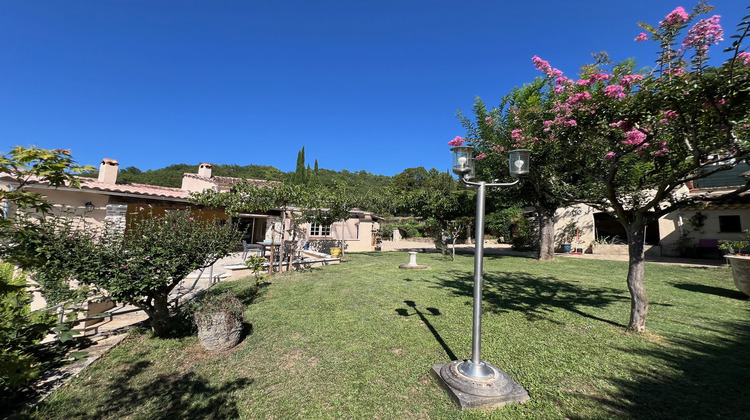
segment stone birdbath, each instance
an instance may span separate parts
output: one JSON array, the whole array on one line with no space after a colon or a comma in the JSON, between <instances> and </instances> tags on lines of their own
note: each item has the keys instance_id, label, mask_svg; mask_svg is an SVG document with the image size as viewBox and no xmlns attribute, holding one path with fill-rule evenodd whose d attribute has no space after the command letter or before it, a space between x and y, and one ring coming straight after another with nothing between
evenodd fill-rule
<instances>
[{"instance_id":1,"label":"stone birdbath","mask_svg":"<svg viewBox=\"0 0 750 420\"><path fill-rule=\"evenodd\" d=\"M421 265L417 264L416 260L417 252L409 252L410 257L409 262L408 264L403 264L399 265L399 268L402 269L421 270L428 269L429 267L425 265Z\"/></svg>"}]
</instances>

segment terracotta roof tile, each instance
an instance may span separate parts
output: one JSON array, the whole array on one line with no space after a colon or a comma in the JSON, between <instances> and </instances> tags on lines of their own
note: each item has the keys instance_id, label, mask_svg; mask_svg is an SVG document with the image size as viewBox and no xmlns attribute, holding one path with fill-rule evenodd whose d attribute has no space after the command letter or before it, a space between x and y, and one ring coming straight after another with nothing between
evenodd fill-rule
<instances>
[{"instance_id":1,"label":"terracotta roof tile","mask_svg":"<svg viewBox=\"0 0 750 420\"><path fill-rule=\"evenodd\" d=\"M154 197L163 197L181 199L188 199L189 192L181 189L142 184L111 184L100 182L93 178L79 178L81 181L81 188L106 192L111 192L131 194L142 195Z\"/></svg>"}]
</instances>

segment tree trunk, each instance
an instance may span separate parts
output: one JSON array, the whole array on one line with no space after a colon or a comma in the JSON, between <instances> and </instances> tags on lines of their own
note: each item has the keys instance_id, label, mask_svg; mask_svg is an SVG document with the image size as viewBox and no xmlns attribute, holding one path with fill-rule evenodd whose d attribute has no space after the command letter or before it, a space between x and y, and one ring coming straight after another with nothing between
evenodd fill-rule
<instances>
[{"instance_id":1,"label":"tree trunk","mask_svg":"<svg viewBox=\"0 0 750 420\"><path fill-rule=\"evenodd\" d=\"M539 218L539 230L540 234L539 253L538 257L540 261L550 261L554 259L555 233L555 222L554 218L556 209L547 209L541 208L538 210Z\"/></svg>"},{"instance_id":2,"label":"tree trunk","mask_svg":"<svg viewBox=\"0 0 750 420\"><path fill-rule=\"evenodd\" d=\"M644 252L645 224L641 217L636 216L636 221L632 222L626 227L628 238L629 266L627 280L628 288L631 295L631 309L630 320L628 326L628 330L635 332L644 332L647 313L648 311L648 299L644 285Z\"/></svg>"},{"instance_id":3,"label":"tree trunk","mask_svg":"<svg viewBox=\"0 0 750 420\"><path fill-rule=\"evenodd\" d=\"M170 314L168 304L168 296L156 296L153 300L153 309L152 313L148 314L151 318L151 324L152 330L156 336L164 336L168 334L170 330Z\"/></svg>"}]
</instances>

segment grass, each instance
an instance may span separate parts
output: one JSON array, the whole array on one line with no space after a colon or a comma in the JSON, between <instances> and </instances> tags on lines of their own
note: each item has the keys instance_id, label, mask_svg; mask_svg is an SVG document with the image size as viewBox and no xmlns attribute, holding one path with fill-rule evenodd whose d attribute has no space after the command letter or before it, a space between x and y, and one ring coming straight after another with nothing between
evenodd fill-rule
<instances>
[{"instance_id":1,"label":"grass","mask_svg":"<svg viewBox=\"0 0 750 420\"><path fill-rule=\"evenodd\" d=\"M157 340L144 333L133 335L59 390L27 416L46 419L103 418L280 418L379 418L383 419L456 418L602 419L607 418L748 418L750 363L750 304L734 287L728 269L703 269L647 264L646 283L651 303L646 335L626 333L630 299L625 284L627 263L566 258L547 263L519 257L489 256L485 258L485 274L482 357L506 371L531 394L531 402L486 412L459 412L428 373L432 365L471 356L472 257L459 255L454 263L436 254L421 254L418 261L431 267L425 271L399 270L398 265L409 261L405 253L353 254L341 265L275 277L254 297L251 279L221 284L220 289L233 289L251 303L245 313L253 331L233 350L216 354L204 352L194 336Z\"/></svg>"}]
</instances>

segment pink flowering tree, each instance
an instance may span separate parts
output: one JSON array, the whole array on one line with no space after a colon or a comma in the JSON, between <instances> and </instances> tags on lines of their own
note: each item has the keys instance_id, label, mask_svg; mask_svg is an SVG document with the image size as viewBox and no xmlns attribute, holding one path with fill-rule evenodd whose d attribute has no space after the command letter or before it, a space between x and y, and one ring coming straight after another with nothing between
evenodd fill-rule
<instances>
[{"instance_id":1,"label":"pink flowering tree","mask_svg":"<svg viewBox=\"0 0 750 420\"><path fill-rule=\"evenodd\" d=\"M628 330L644 332L649 300L644 285L644 249L645 227L666 214L694 203L694 199L678 191L686 183L732 167L750 156L750 148L747 140L750 133L750 57L741 44L750 30L750 17L745 17L731 46L724 50L729 54L720 66L709 66L709 48L723 40L724 34L716 14L700 20L701 15L710 13L712 8L701 3L690 13L679 7L670 13L656 26L640 23L644 31L634 38L638 42L653 40L660 46L655 68L644 72L634 72L635 62L613 64L601 55L594 64L582 67L579 77L570 78L537 56L532 62L543 74L547 82L545 90L549 103L548 109L525 106L509 111L517 126L515 136L521 145L552 150L556 159L568 169L554 180L559 184L557 193L571 202L585 203L614 216L626 228L629 253L627 283L631 296L631 312ZM750 189L744 186L731 193L735 195ZM541 164L535 159L535 168Z\"/></svg>"},{"instance_id":2,"label":"pink flowering tree","mask_svg":"<svg viewBox=\"0 0 750 420\"><path fill-rule=\"evenodd\" d=\"M534 169L525 177L523 182L511 188L491 190L489 194L490 200L506 207L519 206L533 206L536 214L538 238L538 258L543 261L554 260L555 238L555 215L557 210L571 202L567 194L561 193L560 187L569 184L557 182L561 175L572 175L562 160L561 152L554 142L544 141L545 135L542 117L553 111L552 94L546 90L546 79L538 78L534 82L515 89L502 99L500 106L489 110L481 99L477 99L474 105L475 120L459 115L481 157L476 164L478 175L484 179L508 179L507 151L517 148L526 148L531 149ZM571 183L576 178L571 177Z\"/></svg>"}]
</instances>

